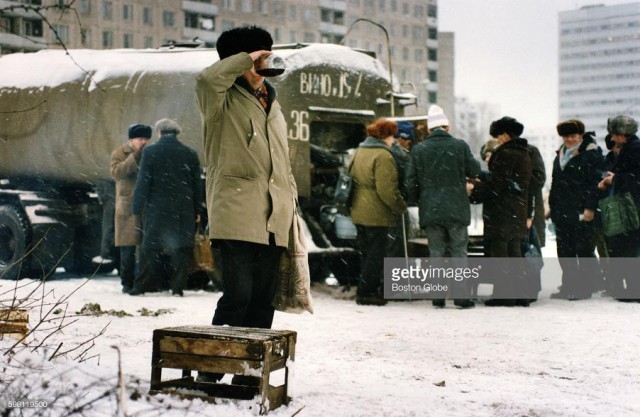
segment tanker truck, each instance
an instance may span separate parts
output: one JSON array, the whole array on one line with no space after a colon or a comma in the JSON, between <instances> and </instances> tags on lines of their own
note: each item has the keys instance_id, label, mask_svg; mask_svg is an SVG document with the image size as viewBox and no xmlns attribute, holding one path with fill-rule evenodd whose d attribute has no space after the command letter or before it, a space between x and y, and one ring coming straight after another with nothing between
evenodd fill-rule
<instances>
[{"instance_id":1,"label":"tanker truck","mask_svg":"<svg viewBox=\"0 0 640 417\"><path fill-rule=\"evenodd\" d=\"M174 48L151 50L45 50L34 53L16 53L0 57L0 277L7 279L43 277L60 267L71 273L87 274L96 269L90 260L99 253L101 210L95 191L97 183L109 178L109 154L126 139L127 126L133 123L153 124L158 118L169 117L177 120L184 129L179 138L197 151L202 162L201 122L195 99L195 75L219 58L213 48ZM358 269L354 237L347 232L332 204L333 188L349 151L365 138L365 125L377 117L389 115L391 100L395 100L396 114L411 100L405 96L394 98L385 66L372 55L343 46L327 44L274 46L274 52L284 58L287 69L283 75L269 80L275 85L287 123L290 154L303 214L310 236L310 263L314 277L332 273L342 281L355 274Z\"/></svg>"}]
</instances>

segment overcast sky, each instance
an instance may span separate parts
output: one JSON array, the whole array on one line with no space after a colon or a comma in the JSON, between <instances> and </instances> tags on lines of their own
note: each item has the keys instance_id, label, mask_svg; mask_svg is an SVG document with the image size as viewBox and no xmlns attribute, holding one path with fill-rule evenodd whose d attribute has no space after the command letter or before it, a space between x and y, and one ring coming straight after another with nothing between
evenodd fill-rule
<instances>
[{"instance_id":1,"label":"overcast sky","mask_svg":"<svg viewBox=\"0 0 640 417\"><path fill-rule=\"evenodd\" d=\"M577 9L585 5L600 4L608 5L634 3L639 0L439 0L439 31L455 31L455 89L457 97L466 97L471 101L491 102L500 105L503 114L515 117L529 127L555 126L557 122L558 44L558 12Z\"/></svg>"}]
</instances>

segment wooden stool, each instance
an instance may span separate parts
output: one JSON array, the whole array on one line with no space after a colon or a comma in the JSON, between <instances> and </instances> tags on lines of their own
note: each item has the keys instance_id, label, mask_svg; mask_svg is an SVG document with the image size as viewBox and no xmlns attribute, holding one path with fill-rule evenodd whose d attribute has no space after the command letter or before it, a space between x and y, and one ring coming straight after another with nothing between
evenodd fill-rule
<instances>
[{"instance_id":1,"label":"wooden stool","mask_svg":"<svg viewBox=\"0 0 640 417\"><path fill-rule=\"evenodd\" d=\"M0 340L2 340L5 336L24 341L25 336L29 331L28 327L29 321L29 315L27 309L21 309L12 308L8 309L4 309L0 310Z\"/></svg>"},{"instance_id":2,"label":"wooden stool","mask_svg":"<svg viewBox=\"0 0 640 417\"><path fill-rule=\"evenodd\" d=\"M217 397L243 399L252 399L258 394L261 414L265 414L281 405L288 403L290 399L287 395L289 367L295 358L296 331L220 326L209 326L187 326L159 329L153 331L153 345L150 393L174 393L186 398L198 397L207 400ZM257 387L243 385L201 382L196 382L190 371L233 374L256 377L259 382ZM269 380L271 372L275 371L285 368L284 384L277 387L270 385ZM163 368L182 369L182 378L164 381L161 377ZM201 391L204 395L194 394L193 390Z\"/></svg>"}]
</instances>

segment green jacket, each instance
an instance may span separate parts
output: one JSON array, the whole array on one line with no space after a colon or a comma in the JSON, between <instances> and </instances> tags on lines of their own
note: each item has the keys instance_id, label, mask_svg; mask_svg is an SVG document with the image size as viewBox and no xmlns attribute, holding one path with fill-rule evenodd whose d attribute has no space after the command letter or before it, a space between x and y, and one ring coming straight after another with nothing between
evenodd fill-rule
<instances>
[{"instance_id":1,"label":"green jacket","mask_svg":"<svg viewBox=\"0 0 640 417\"><path fill-rule=\"evenodd\" d=\"M397 222L397 215L406 212L408 206L400 193L398 185L398 174L395 161L390 149L379 139L368 137L359 147L356 152L351 169L351 174L354 180L355 187L351 211L351 217L354 224L385 227L395 226Z\"/></svg>"},{"instance_id":2,"label":"green jacket","mask_svg":"<svg viewBox=\"0 0 640 417\"><path fill-rule=\"evenodd\" d=\"M287 247L297 195L297 189L290 166L286 124L280 105L275 99L275 90L269 85L270 110L268 114L254 95L238 84L235 80L254 65L248 53L240 53L217 62L203 70L197 77L196 93L204 130L204 151L206 174L206 196L211 239L237 240L263 244L269 244L269 233L274 233L276 245Z\"/></svg>"},{"instance_id":3,"label":"green jacket","mask_svg":"<svg viewBox=\"0 0 640 417\"><path fill-rule=\"evenodd\" d=\"M418 203L420 227L424 229L428 226L437 225L448 227L456 225L466 226L470 225L470 204L466 189L466 178L477 178L480 173L480 165L473 157L468 145L465 141L452 137L446 130L434 129L428 138L412 148L406 176L406 184L409 195L409 201Z\"/></svg>"}]
</instances>

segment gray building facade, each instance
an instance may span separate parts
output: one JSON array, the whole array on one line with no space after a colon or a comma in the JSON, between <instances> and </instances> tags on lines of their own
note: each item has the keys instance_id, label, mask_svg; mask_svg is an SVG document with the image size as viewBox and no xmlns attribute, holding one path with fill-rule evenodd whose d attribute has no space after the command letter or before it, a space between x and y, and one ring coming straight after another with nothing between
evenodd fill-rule
<instances>
[{"instance_id":1,"label":"gray building facade","mask_svg":"<svg viewBox=\"0 0 640 417\"><path fill-rule=\"evenodd\" d=\"M640 2L611 6L596 5L559 13L559 120L574 118L582 119L589 130L595 130L601 141L605 137L607 119L620 114L626 114L637 118L640 114Z\"/></svg>"}]
</instances>

